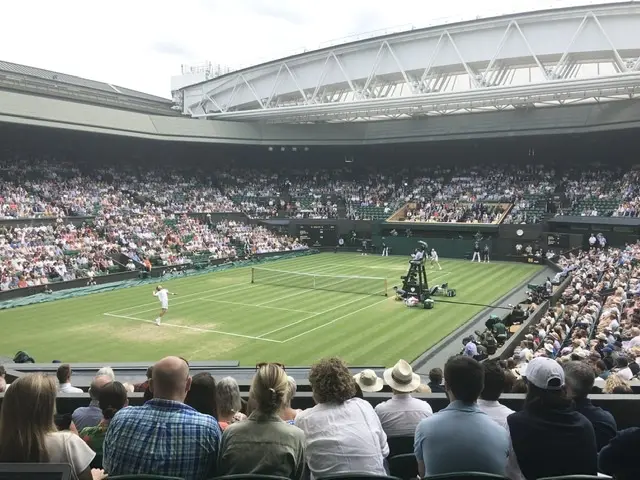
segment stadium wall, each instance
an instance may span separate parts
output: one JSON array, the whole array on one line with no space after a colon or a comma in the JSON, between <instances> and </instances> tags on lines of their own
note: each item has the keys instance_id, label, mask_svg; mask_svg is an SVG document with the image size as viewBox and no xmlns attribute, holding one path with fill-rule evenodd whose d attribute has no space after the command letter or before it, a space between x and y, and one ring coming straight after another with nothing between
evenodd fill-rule
<instances>
[{"instance_id":1,"label":"stadium wall","mask_svg":"<svg viewBox=\"0 0 640 480\"><path fill-rule=\"evenodd\" d=\"M208 120L145 114L0 90L0 122L141 138L169 141L246 145L285 146L353 146L442 141L483 138L575 134L640 128L640 100L629 100L573 106L541 108L520 108L508 111L385 121L315 124L275 124Z\"/></svg>"}]
</instances>

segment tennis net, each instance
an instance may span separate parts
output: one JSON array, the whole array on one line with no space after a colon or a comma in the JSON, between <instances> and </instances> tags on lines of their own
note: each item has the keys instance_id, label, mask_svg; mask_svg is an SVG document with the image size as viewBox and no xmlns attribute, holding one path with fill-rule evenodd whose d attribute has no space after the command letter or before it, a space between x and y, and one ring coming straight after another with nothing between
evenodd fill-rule
<instances>
[{"instance_id":1,"label":"tennis net","mask_svg":"<svg viewBox=\"0 0 640 480\"><path fill-rule=\"evenodd\" d=\"M379 277L351 276L339 275L329 275L295 272L271 269L256 267L251 268L251 283L272 285L293 288L299 288L313 290L322 290L369 295L387 295L387 279Z\"/></svg>"}]
</instances>

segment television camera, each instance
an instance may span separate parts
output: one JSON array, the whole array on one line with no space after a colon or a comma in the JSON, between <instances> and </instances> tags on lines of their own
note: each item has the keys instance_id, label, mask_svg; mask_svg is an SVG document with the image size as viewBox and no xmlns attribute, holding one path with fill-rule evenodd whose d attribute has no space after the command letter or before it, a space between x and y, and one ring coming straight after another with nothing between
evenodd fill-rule
<instances>
[{"instance_id":1,"label":"television camera","mask_svg":"<svg viewBox=\"0 0 640 480\"><path fill-rule=\"evenodd\" d=\"M452 297L456 295L456 290L449 288L447 283L430 288L428 282L426 271L424 264L428 251L428 244L423 241L419 241L418 246L411 257L407 274L400 277L403 283L401 288L394 287L397 299L404 300L407 306L421 306L426 309L430 309L434 307L434 300L431 299L432 296L445 296Z\"/></svg>"},{"instance_id":2,"label":"television camera","mask_svg":"<svg viewBox=\"0 0 640 480\"><path fill-rule=\"evenodd\" d=\"M547 286L543 284L539 285L533 284L528 284L527 287L528 288L527 295L527 302L539 304L550 297L550 293L548 290Z\"/></svg>"}]
</instances>

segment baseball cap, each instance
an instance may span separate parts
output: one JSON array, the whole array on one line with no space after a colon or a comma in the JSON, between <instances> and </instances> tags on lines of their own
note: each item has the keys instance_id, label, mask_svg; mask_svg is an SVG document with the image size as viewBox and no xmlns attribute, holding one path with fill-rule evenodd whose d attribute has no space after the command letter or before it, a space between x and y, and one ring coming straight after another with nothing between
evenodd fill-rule
<instances>
[{"instance_id":1,"label":"baseball cap","mask_svg":"<svg viewBox=\"0 0 640 480\"><path fill-rule=\"evenodd\" d=\"M544 390L559 390L564 386L565 382L564 372L559 363L554 360L547 357L536 357L528 365L526 372L526 378L528 382L537 387Z\"/></svg>"}]
</instances>

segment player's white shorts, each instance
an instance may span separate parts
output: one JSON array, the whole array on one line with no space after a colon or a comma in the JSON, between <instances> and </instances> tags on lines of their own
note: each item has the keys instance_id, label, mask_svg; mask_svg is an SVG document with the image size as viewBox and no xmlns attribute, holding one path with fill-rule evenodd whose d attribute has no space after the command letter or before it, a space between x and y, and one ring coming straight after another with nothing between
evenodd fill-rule
<instances>
[{"instance_id":1,"label":"player's white shorts","mask_svg":"<svg viewBox=\"0 0 640 480\"><path fill-rule=\"evenodd\" d=\"M168 310L168 302L162 302L161 305L162 310Z\"/></svg>"}]
</instances>

